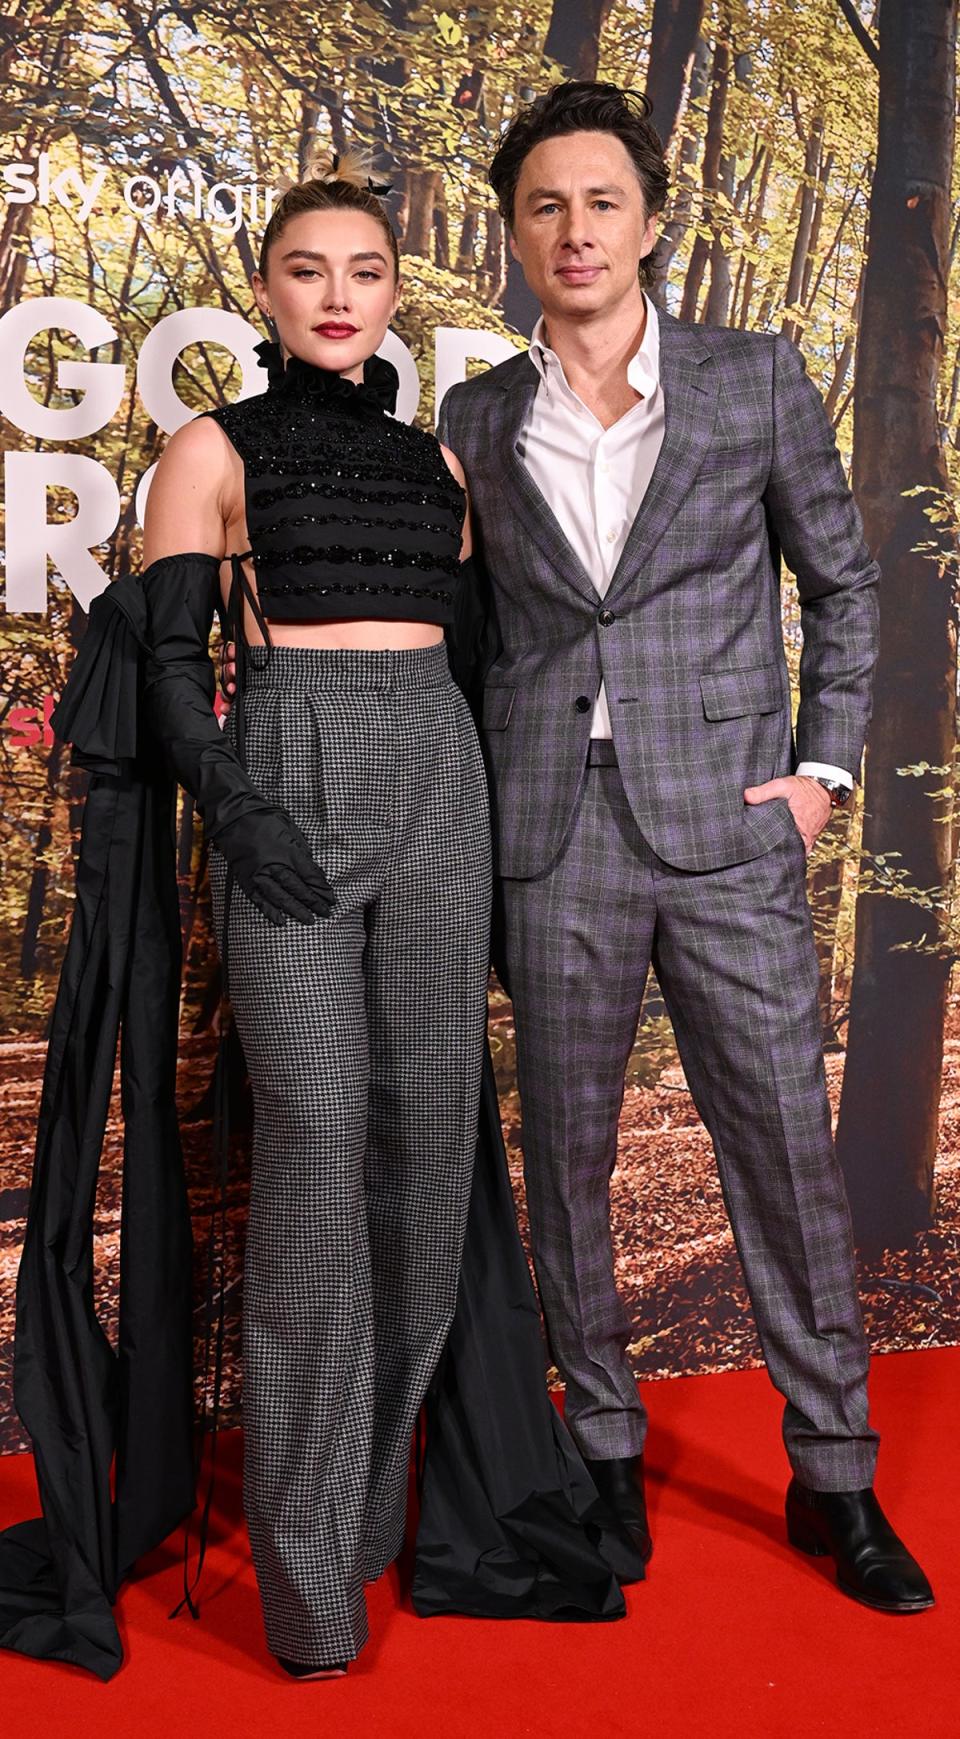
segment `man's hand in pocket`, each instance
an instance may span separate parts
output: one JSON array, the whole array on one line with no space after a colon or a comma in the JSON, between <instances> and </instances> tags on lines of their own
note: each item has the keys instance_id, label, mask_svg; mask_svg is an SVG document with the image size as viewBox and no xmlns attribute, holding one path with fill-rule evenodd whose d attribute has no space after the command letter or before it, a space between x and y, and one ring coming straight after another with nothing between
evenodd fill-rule
<instances>
[{"instance_id":1,"label":"man's hand in pocket","mask_svg":"<svg viewBox=\"0 0 960 1739\"><path fill-rule=\"evenodd\" d=\"M744 793L745 801L751 805L758 805L777 798L786 798L795 823L803 839L807 855L812 850L818 836L830 818L832 808L829 794L815 777L805 775L791 775L768 781L756 787L747 788Z\"/></svg>"}]
</instances>

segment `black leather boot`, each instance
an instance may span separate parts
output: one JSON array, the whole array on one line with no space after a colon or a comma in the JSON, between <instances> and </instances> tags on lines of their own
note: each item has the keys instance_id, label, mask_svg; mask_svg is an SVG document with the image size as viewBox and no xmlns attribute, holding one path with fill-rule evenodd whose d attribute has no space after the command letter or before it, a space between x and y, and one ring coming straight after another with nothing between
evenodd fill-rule
<instances>
[{"instance_id":1,"label":"black leather boot","mask_svg":"<svg viewBox=\"0 0 960 1739\"><path fill-rule=\"evenodd\" d=\"M853 1492L819 1492L803 1486L793 1478L786 1499L787 1536L791 1545L812 1556L831 1556L836 1566L838 1587L853 1598L877 1610L896 1614L918 1612L934 1606L934 1594L925 1574L890 1526L871 1487Z\"/></svg>"},{"instance_id":2,"label":"black leather boot","mask_svg":"<svg viewBox=\"0 0 960 1739\"><path fill-rule=\"evenodd\" d=\"M606 1553L620 1581L643 1580L645 1567L653 1553L646 1508L643 1455L633 1457L602 1459L583 1458L603 1503L612 1515L629 1548L626 1558L619 1564L612 1553Z\"/></svg>"}]
</instances>

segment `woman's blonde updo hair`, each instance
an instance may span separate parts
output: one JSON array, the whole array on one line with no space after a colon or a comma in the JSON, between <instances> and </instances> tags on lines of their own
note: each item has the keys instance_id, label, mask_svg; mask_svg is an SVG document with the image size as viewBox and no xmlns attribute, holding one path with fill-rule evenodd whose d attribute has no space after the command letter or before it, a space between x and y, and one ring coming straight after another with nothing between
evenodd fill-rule
<instances>
[{"instance_id":1,"label":"woman's blonde updo hair","mask_svg":"<svg viewBox=\"0 0 960 1739\"><path fill-rule=\"evenodd\" d=\"M260 276L266 278L269 251L290 220L304 212L334 210L353 210L365 212L378 223L387 241L397 278L400 270L398 244L388 216L372 184L368 162L359 150L348 149L342 152L322 155L309 161L301 181L287 184L268 221L261 246L259 261Z\"/></svg>"}]
</instances>

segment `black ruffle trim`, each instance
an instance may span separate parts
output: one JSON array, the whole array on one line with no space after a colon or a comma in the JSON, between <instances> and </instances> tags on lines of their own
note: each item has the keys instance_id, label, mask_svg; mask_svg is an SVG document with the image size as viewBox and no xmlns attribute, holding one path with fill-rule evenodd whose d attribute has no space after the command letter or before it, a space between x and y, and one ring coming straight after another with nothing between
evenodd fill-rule
<instances>
[{"instance_id":1,"label":"black ruffle trim","mask_svg":"<svg viewBox=\"0 0 960 1739\"><path fill-rule=\"evenodd\" d=\"M254 348L260 365L267 371L268 390L294 394L299 397L325 398L335 403L338 409L363 411L378 415L395 411L400 377L395 367L385 359L375 355L365 361L363 383L358 383L333 370L326 370L291 353L285 363L279 343L265 339Z\"/></svg>"}]
</instances>

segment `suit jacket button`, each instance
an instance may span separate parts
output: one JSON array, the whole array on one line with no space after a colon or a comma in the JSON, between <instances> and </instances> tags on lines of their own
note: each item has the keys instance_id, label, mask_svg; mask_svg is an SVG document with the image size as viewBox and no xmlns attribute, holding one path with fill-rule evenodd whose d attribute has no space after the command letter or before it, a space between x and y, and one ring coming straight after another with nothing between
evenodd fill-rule
<instances>
[{"instance_id":1,"label":"suit jacket button","mask_svg":"<svg viewBox=\"0 0 960 1739\"><path fill-rule=\"evenodd\" d=\"M603 626L608 626L615 622L615 614L610 610L606 608L600 610L598 617L599 624Z\"/></svg>"},{"instance_id":2,"label":"suit jacket button","mask_svg":"<svg viewBox=\"0 0 960 1739\"><path fill-rule=\"evenodd\" d=\"M576 710L581 713L585 713L591 710L592 703L588 697L582 695L576 698L575 704Z\"/></svg>"}]
</instances>

